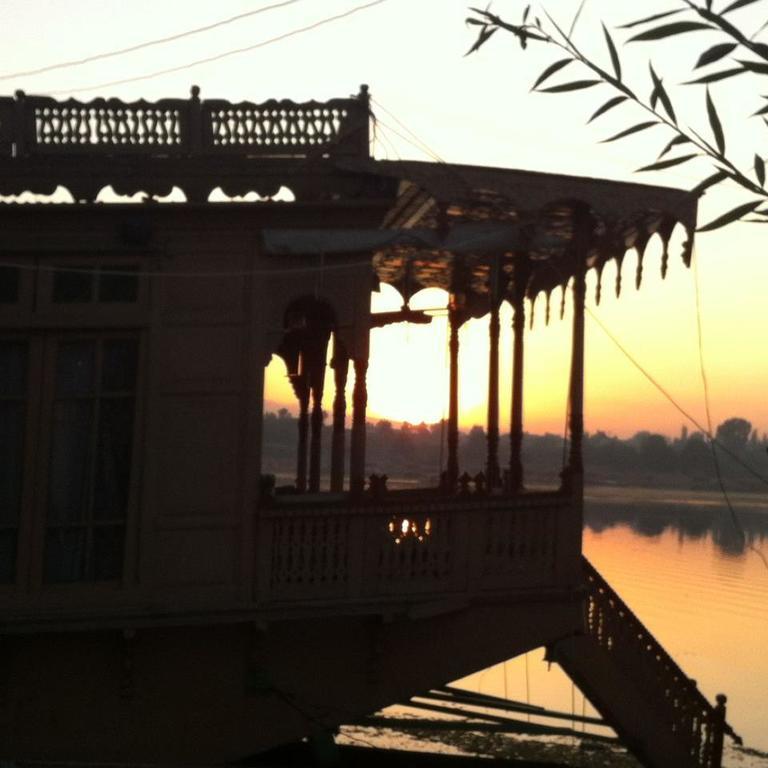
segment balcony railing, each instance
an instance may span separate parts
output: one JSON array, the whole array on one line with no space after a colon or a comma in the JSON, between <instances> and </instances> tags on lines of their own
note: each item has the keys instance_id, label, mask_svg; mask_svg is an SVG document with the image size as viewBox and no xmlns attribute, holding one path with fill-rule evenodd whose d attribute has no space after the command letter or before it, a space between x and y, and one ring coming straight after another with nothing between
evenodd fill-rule
<instances>
[{"instance_id":1,"label":"balcony railing","mask_svg":"<svg viewBox=\"0 0 768 768\"><path fill-rule=\"evenodd\" d=\"M580 519L570 497L559 493L529 493L511 497L472 496L467 498L411 500L392 494L392 498L357 506L342 503L328 504L302 499L260 510L257 561L260 565L258 589L260 603L269 604L388 599L401 601L428 596L440 598L496 591L505 592L570 587L580 583Z\"/></svg>"},{"instance_id":2,"label":"balcony railing","mask_svg":"<svg viewBox=\"0 0 768 768\"><path fill-rule=\"evenodd\" d=\"M258 104L250 102L233 103L221 100L199 100L199 89L193 86L191 99L165 99L154 102L140 101L127 103L120 100L99 98L86 102L73 99L58 101L50 97L30 96L18 91L15 98L0 98L0 157L25 157L37 155L84 155L137 154L174 157L231 154L260 157L301 158L324 153L358 156L369 156L369 104L367 87L363 85L357 97L298 103L288 100L271 100Z\"/></svg>"}]
</instances>

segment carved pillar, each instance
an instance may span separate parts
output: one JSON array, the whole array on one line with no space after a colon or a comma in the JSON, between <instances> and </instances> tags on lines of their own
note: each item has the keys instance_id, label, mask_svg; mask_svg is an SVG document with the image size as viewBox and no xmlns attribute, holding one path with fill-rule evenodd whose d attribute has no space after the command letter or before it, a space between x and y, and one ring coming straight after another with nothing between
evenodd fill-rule
<instances>
[{"instance_id":1,"label":"carved pillar","mask_svg":"<svg viewBox=\"0 0 768 768\"><path fill-rule=\"evenodd\" d=\"M582 261L574 276L573 285L573 299L574 305L573 322L572 353L569 394L570 412L569 426L570 436L570 446L567 478L570 483L579 480L583 474L582 444L583 440L584 368L584 334L585 284L585 268Z\"/></svg>"},{"instance_id":2,"label":"carved pillar","mask_svg":"<svg viewBox=\"0 0 768 768\"><path fill-rule=\"evenodd\" d=\"M309 481L308 488L310 492L318 492L320 488L323 419L322 402L324 387L328 341L331 332L327 333L323 330L310 338L307 352L308 364L308 376L312 403L309 472Z\"/></svg>"},{"instance_id":3,"label":"carved pillar","mask_svg":"<svg viewBox=\"0 0 768 768\"><path fill-rule=\"evenodd\" d=\"M350 489L353 494L362 494L365 486L365 462L366 428L367 388L366 380L368 364L368 359L354 359L355 380L353 394L353 412L351 438L350 477Z\"/></svg>"},{"instance_id":4,"label":"carved pillar","mask_svg":"<svg viewBox=\"0 0 768 768\"><path fill-rule=\"evenodd\" d=\"M349 364L349 360L344 350L340 348L338 342L334 341L334 357L331 364L334 370L335 396L333 406L333 425L331 455L331 466L330 489L334 492L341 492L344 486L346 398L345 391Z\"/></svg>"},{"instance_id":5,"label":"carved pillar","mask_svg":"<svg viewBox=\"0 0 768 768\"><path fill-rule=\"evenodd\" d=\"M314 382L310 388L312 401L309 476L308 491L315 492L320 491L320 481L322 446L322 433L323 423L322 400L324 385L324 365L318 380Z\"/></svg>"},{"instance_id":6,"label":"carved pillar","mask_svg":"<svg viewBox=\"0 0 768 768\"><path fill-rule=\"evenodd\" d=\"M525 321L524 290L517 286L513 302L513 366L510 435L510 463L509 467L510 491L515 492L520 490L523 486L523 471L521 458L523 434L523 377L524 355L524 333Z\"/></svg>"},{"instance_id":7,"label":"carved pillar","mask_svg":"<svg viewBox=\"0 0 768 768\"><path fill-rule=\"evenodd\" d=\"M459 474L458 455L458 418L459 414L458 399L458 366L459 340L458 336L460 324L459 313L455 308L449 308L450 339L449 344L449 358L450 362L449 377L449 407L447 445L448 450L447 467L447 485L449 490L455 489Z\"/></svg>"},{"instance_id":8,"label":"carved pillar","mask_svg":"<svg viewBox=\"0 0 768 768\"><path fill-rule=\"evenodd\" d=\"M297 466L296 488L298 492L305 492L307 488L307 465L308 435L309 419L308 415L309 397L309 388L305 376L301 375L296 378L294 386L299 402L298 433Z\"/></svg>"},{"instance_id":9,"label":"carved pillar","mask_svg":"<svg viewBox=\"0 0 768 768\"><path fill-rule=\"evenodd\" d=\"M489 378L487 416L487 454L486 471L488 487L493 488L499 486L500 472L498 459L499 427L499 340L500 333L499 308L498 301L493 295L492 300L489 328Z\"/></svg>"}]
</instances>

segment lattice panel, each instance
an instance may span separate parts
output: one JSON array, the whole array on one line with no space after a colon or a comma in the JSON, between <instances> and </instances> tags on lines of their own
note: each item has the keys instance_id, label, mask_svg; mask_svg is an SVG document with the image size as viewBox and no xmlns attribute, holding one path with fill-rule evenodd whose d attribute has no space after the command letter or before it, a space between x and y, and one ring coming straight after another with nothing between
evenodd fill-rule
<instances>
[{"instance_id":1,"label":"lattice panel","mask_svg":"<svg viewBox=\"0 0 768 768\"><path fill-rule=\"evenodd\" d=\"M528 569L534 564L538 570L545 569L554 569L555 561L556 527L554 515L549 510L535 508L515 510L512 514L503 509L485 511L485 539L483 569L485 574L503 573Z\"/></svg>"},{"instance_id":2,"label":"lattice panel","mask_svg":"<svg viewBox=\"0 0 768 768\"><path fill-rule=\"evenodd\" d=\"M349 579L349 519L338 517L318 517L314 518L287 518L274 521L272 535L270 584L275 595L279 597L282 592L295 592L301 594L305 589L308 596L315 596L323 591L317 587L344 587Z\"/></svg>"},{"instance_id":3,"label":"lattice panel","mask_svg":"<svg viewBox=\"0 0 768 768\"><path fill-rule=\"evenodd\" d=\"M277 149L306 148L328 144L340 138L343 126L350 116L348 110L340 107L283 107L239 106L233 105L226 108L210 108L210 126L213 147L249 147L263 151Z\"/></svg>"},{"instance_id":4,"label":"lattice panel","mask_svg":"<svg viewBox=\"0 0 768 768\"><path fill-rule=\"evenodd\" d=\"M36 106L33 113L36 145L40 148L71 148L75 146L91 148L119 148L123 150L134 147L140 149L178 147L182 146L181 110L174 108L115 106L84 106L52 105L48 106Z\"/></svg>"},{"instance_id":5,"label":"lattice panel","mask_svg":"<svg viewBox=\"0 0 768 768\"><path fill-rule=\"evenodd\" d=\"M448 515L437 518L430 517L429 535L421 537L411 536L396 539L388 529L382 531L376 555L375 575L383 591L387 591L387 584L397 588L407 584L412 587L434 588L438 583L448 581L454 573L454 563L456 554L452 548L455 543L453 535L453 522ZM418 530L425 530L427 517L418 520ZM401 521L399 516L395 521L395 529L400 531Z\"/></svg>"}]
</instances>

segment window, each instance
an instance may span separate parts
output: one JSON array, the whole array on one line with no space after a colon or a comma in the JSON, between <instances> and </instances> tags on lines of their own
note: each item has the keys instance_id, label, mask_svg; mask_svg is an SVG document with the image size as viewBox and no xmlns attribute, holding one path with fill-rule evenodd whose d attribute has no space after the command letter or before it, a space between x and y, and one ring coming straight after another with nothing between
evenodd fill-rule
<instances>
[{"instance_id":1,"label":"window","mask_svg":"<svg viewBox=\"0 0 768 768\"><path fill-rule=\"evenodd\" d=\"M44 581L57 583L64 582L116 580L122 576L126 513L129 495L138 356L138 338L123 335L72 339L60 338L54 350L53 396L51 417L44 569Z\"/></svg>"},{"instance_id":2,"label":"window","mask_svg":"<svg viewBox=\"0 0 768 768\"><path fill-rule=\"evenodd\" d=\"M20 271L18 267L13 267L5 265L0 265L0 304L16 304L19 300L20 278Z\"/></svg>"},{"instance_id":3,"label":"window","mask_svg":"<svg viewBox=\"0 0 768 768\"><path fill-rule=\"evenodd\" d=\"M104 265L98 268L87 264L74 264L54 267L52 286L51 301L57 304L108 303L136 303L138 299L138 267L134 264L118 264Z\"/></svg>"},{"instance_id":4,"label":"window","mask_svg":"<svg viewBox=\"0 0 768 768\"><path fill-rule=\"evenodd\" d=\"M0 345L0 583L13 582L15 577L18 530L22 501L24 459L28 362L29 350L26 342L17 340L1 340Z\"/></svg>"}]
</instances>

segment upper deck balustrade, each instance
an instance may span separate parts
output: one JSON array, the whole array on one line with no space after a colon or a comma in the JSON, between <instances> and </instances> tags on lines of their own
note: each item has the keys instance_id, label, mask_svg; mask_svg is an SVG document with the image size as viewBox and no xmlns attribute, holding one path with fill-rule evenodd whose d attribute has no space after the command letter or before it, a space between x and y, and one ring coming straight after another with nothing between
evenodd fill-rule
<instances>
[{"instance_id":1,"label":"upper deck balustrade","mask_svg":"<svg viewBox=\"0 0 768 768\"><path fill-rule=\"evenodd\" d=\"M316 154L331 153L348 157L367 157L369 153L369 111L367 87L363 86L357 97L298 103L290 100L269 100L259 104L246 101L234 103L223 100L200 100L198 88L193 86L190 99L164 99L154 102L142 100L128 103L114 98L99 98L84 102L73 99L62 101L42 96L27 96L19 90L14 98L0 98L0 157L26 157L40 155L124 154L181 157L230 154L271 158L305 158Z\"/></svg>"}]
</instances>

